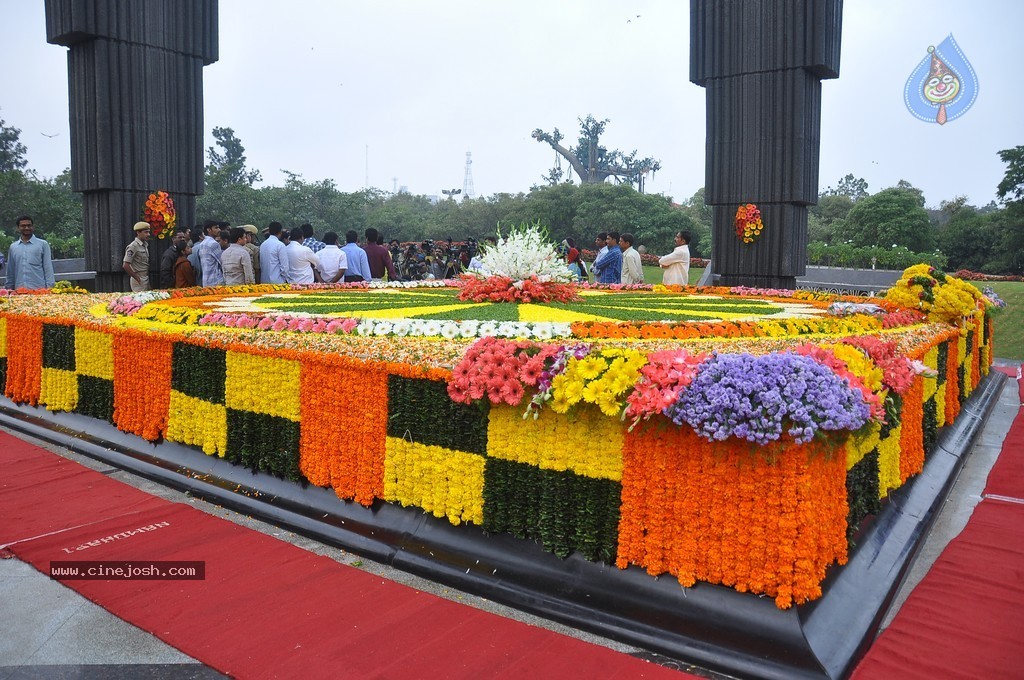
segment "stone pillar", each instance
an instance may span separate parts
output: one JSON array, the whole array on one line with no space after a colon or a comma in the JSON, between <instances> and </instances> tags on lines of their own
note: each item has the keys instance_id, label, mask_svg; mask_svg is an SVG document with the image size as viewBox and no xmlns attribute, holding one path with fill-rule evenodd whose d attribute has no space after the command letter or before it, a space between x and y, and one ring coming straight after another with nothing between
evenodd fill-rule
<instances>
[{"instance_id":1,"label":"stone pillar","mask_svg":"<svg viewBox=\"0 0 1024 680\"><path fill-rule=\"evenodd\" d=\"M45 0L47 42L69 47L68 57L72 190L83 193L83 220L86 266L97 271L96 291L128 290L121 263L126 246L134 237L131 226L140 219L148 193L165 189L175 202L178 224L190 226L195 222L195 197L203 192L204 144L202 67L218 59L218 0ZM150 240L151 282L158 282L159 257L170 244L169 238Z\"/></svg>"},{"instance_id":2,"label":"stone pillar","mask_svg":"<svg viewBox=\"0 0 1024 680\"><path fill-rule=\"evenodd\" d=\"M817 202L820 135L821 79L838 77L843 0L691 0L690 47L690 80L706 89L707 114L705 202L713 208L713 266L721 284L794 289L797 277L805 274L807 237L807 207ZM752 202L760 208L765 229L759 241L746 245L734 234L733 219L738 206Z\"/></svg>"}]
</instances>

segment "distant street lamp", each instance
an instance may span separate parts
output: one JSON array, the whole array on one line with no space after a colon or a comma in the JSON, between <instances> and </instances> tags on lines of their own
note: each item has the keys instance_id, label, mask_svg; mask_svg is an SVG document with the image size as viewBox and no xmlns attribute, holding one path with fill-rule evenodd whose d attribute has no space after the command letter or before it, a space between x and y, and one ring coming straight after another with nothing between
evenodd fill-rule
<instances>
[{"instance_id":1,"label":"distant street lamp","mask_svg":"<svg viewBox=\"0 0 1024 680\"><path fill-rule=\"evenodd\" d=\"M454 200L456 196L461 194L463 190L454 188L452 189L443 189L442 192L449 200Z\"/></svg>"}]
</instances>

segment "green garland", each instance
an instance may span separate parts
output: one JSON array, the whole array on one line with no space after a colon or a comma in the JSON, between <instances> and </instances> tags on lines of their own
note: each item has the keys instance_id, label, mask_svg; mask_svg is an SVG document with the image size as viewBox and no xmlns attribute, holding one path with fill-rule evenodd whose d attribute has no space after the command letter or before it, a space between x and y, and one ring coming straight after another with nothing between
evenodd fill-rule
<instances>
[{"instance_id":1,"label":"green garland","mask_svg":"<svg viewBox=\"0 0 1024 680\"><path fill-rule=\"evenodd\" d=\"M97 419L113 423L114 399L113 381L84 375L77 375L78 399L75 412Z\"/></svg>"},{"instance_id":2,"label":"green garland","mask_svg":"<svg viewBox=\"0 0 1024 680\"><path fill-rule=\"evenodd\" d=\"M589 560L610 563L615 559L622 484L611 480L590 478L567 471L544 470L531 465L488 457L485 468L483 530L492 533L509 533L519 538L538 541L545 549L563 558L576 551Z\"/></svg>"},{"instance_id":3,"label":"green garland","mask_svg":"<svg viewBox=\"0 0 1024 680\"><path fill-rule=\"evenodd\" d=\"M861 522L868 516L876 515L881 509L881 502L879 498L879 479L878 452L877 448L864 457L848 471L846 482L849 510L847 522L847 540L851 550L855 545L854 539L860 527Z\"/></svg>"},{"instance_id":4,"label":"green garland","mask_svg":"<svg viewBox=\"0 0 1024 680\"><path fill-rule=\"evenodd\" d=\"M947 374L949 347L947 342L943 342L938 345L937 354L937 389L943 389L947 379Z\"/></svg>"},{"instance_id":5,"label":"green garland","mask_svg":"<svg viewBox=\"0 0 1024 680\"><path fill-rule=\"evenodd\" d=\"M488 405L466 405L453 402L448 396L446 382L390 375L388 379L388 414L387 435L413 442L482 455L487 453Z\"/></svg>"},{"instance_id":6,"label":"green garland","mask_svg":"<svg viewBox=\"0 0 1024 680\"><path fill-rule=\"evenodd\" d=\"M232 463L256 471L262 471L285 479L306 483L307 479L300 473L299 460L300 427L298 422L279 417L227 408L227 425L228 439L225 459Z\"/></svg>"},{"instance_id":7,"label":"green garland","mask_svg":"<svg viewBox=\"0 0 1024 680\"><path fill-rule=\"evenodd\" d=\"M171 388L192 397L216 404L225 404L226 364L226 350L211 348L185 343L175 343L173 347Z\"/></svg>"},{"instance_id":8,"label":"green garland","mask_svg":"<svg viewBox=\"0 0 1024 680\"><path fill-rule=\"evenodd\" d=\"M935 448L938 434L937 411L937 403L934 395L923 404L923 444L926 461Z\"/></svg>"},{"instance_id":9,"label":"green garland","mask_svg":"<svg viewBox=\"0 0 1024 680\"><path fill-rule=\"evenodd\" d=\"M43 344L42 357L43 367L71 371L76 371L75 350L75 331L74 326L70 326L51 324L43 324L42 334Z\"/></svg>"}]
</instances>

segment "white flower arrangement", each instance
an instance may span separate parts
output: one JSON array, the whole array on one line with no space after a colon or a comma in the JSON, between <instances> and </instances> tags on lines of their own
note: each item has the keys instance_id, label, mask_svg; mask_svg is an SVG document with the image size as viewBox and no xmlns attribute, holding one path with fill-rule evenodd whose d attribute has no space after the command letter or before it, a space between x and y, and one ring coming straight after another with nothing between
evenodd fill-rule
<instances>
[{"instance_id":1,"label":"white flower arrangement","mask_svg":"<svg viewBox=\"0 0 1024 680\"><path fill-rule=\"evenodd\" d=\"M499 240L495 245L483 249L478 259L483 263L482 269L492 276L505 276L517 282L534 277L541 281L570 282L576 278L559 255L554 244L547 240L547 230L538 223L515 226L504 237L498 232ZM488 277L479 270L470 270L469 274L484 278Z\"/></svg>"}]
</instances>

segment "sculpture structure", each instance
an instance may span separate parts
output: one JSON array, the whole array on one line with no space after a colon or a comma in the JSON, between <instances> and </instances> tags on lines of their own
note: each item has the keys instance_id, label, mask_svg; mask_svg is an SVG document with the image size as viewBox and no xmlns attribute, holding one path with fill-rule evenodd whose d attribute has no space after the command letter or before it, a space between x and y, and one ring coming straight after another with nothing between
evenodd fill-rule
<instances>
[{"instance_id":1,"label":"sculpture structure","mask_svg":"<svg viewBox=\"0 0 1024 680\"><path fill-rule=\"evenodd\" d=\"M820 129L821 80L839 77L842 0L691 0L690 45L690 81L707 89L706 202L713 207L713 267L722 285L795 289L796 277L805 274L807 238L807 207L817 202ZM759 206L765 229L754 243L746 243L734 233L734 219L738 206L750 203Z\"/></svg>"},{"instance_id":2,"label":"sculpture structure","mask_svg":"<svg viewBox=\"0 0 1024 680\"><path fill-rule=\"evenodd\" d=\"M82 193L86 265L96 272L96 289L103 292L127 289L121 264L127 243L133 238L130 225L139 220L148 193L162 189L174 196L179 224L190 225L195 221L195 196L203 192L203 98L202 67L218 60L218 0L132 0L45 0L47 42L68 47L72 189ZM169 239L158 240L150 259L154 280L161 250L169 246Z\"/></svg>"}]
</instances>

